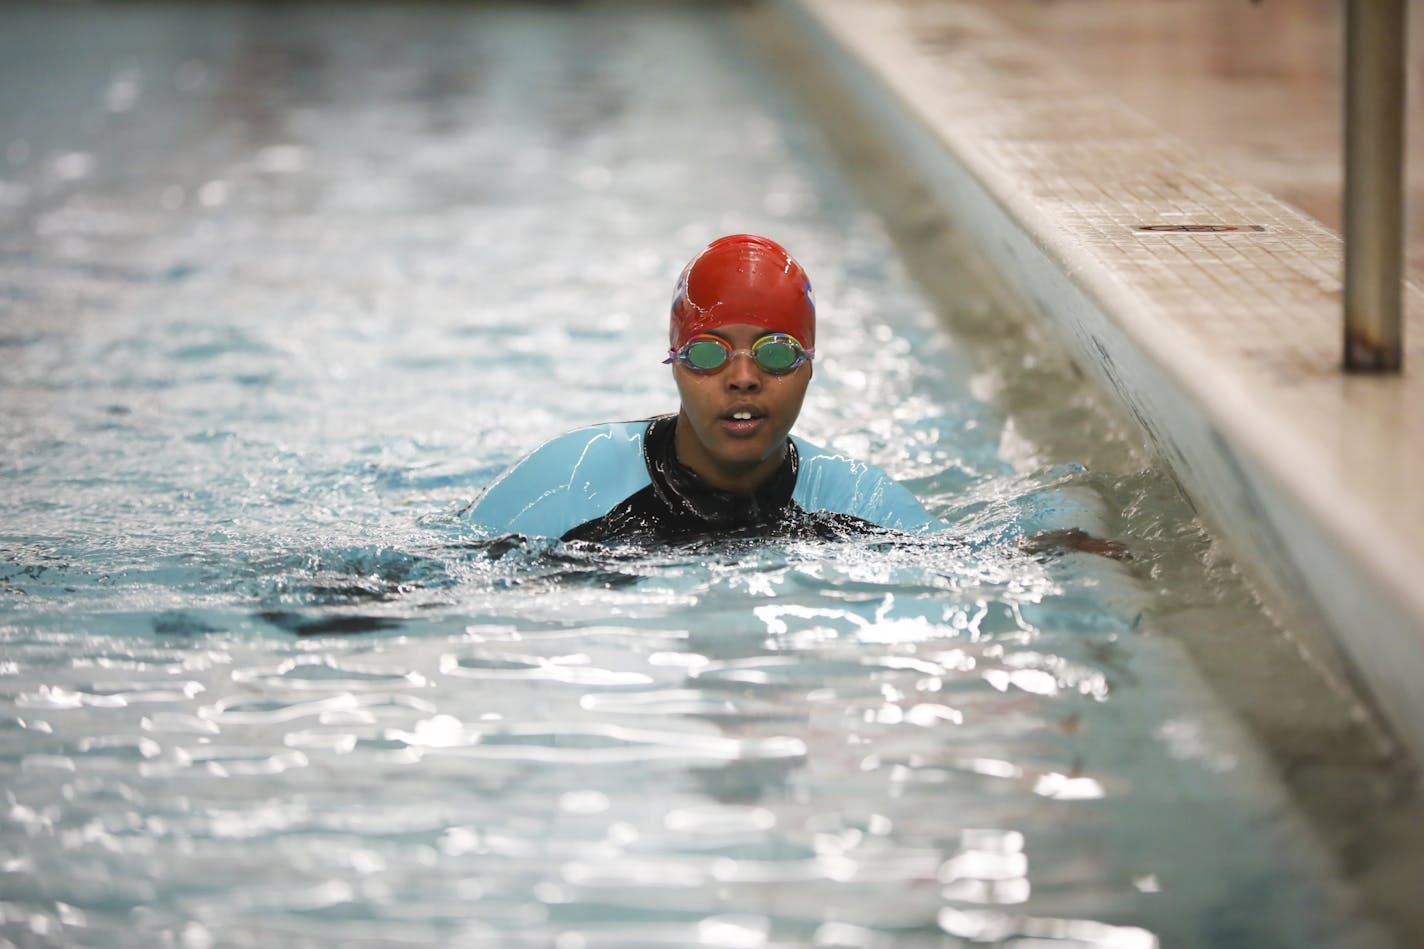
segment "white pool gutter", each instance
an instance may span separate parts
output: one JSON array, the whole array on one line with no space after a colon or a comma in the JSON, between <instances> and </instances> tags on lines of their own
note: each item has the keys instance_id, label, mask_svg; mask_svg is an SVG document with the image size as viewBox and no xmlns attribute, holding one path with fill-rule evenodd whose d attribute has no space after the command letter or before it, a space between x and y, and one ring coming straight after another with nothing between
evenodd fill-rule
<instances>
[{"instance_id":1,"label":"white pool gutter","mask_svg":"<svg viewBox=\"0 0 1424 949\"><path fill-rule=\"evenodd\" d=\"M1341 372L1343 246L1339 235L1261 190L1233 180L1203 153L1168 135L975 8L910 0L776 0L861 105L903 151L958 224L970 232L996 267L1067 345L1077 361L1116 396L1160 450L1198 509L1249 569L1268 600L1316 658L1356 684L1418 761L1424 762L1424 300L1417 286L1405 286L1405 372L1395 376L1349 376Z\"/></svg>"}]
</instances>

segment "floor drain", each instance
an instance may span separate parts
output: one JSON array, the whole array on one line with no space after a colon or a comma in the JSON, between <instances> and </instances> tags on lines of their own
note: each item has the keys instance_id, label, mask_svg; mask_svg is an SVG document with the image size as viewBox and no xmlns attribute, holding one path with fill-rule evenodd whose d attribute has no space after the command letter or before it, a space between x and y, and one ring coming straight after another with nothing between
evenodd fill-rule
<instances>
[{"instance_id":1,"label":"floor drain","mask_svg":"<svg viewBox=\"0 0 1424 949\"><path fill-rule=\"evenodd\" d=\"M1138 232L1159 233L1198 233L1255 232L1265 231L1265 226L1249 224L1144 224L1134 226L1133 230Z\"/></svg>"}]
</instances>

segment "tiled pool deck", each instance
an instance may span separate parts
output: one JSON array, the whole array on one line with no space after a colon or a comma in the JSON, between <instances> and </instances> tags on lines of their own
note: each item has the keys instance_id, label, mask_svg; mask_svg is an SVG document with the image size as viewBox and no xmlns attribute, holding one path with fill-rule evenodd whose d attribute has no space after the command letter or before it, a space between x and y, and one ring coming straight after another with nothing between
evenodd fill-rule
<instances>
[{"instance_id":1,"label":"tiled pool deck","mask_svg":"<svg viewBox=\"0 0 1424 949\"><path fill-rule=\"evenodd\" d=\"M1319 661L1358 685L1417 762L1424 761L1424 301L1414 285L1406 287L1405 372L1396 376L1350 376L1341 372L1343 244L1339 236L1339 5L1087 0L781 0L781 8L925 183L1016 289L1150 434L1201 511L1248 565L1280 618ZM1352 764L1305 793L1316 815L1335 808L1334 820L1368 829L1336 850L1400 932L1417 931L1417 791L1393 795L1394 817L1370 815L1369 766ZM1424 238L1411 240L1410 272L1424 274ZM1409 180L1418 193L1423 166Z\"/></svg>"},{"instance_id":2,"label":"tiled pool deck","mask_svg":"<svg viewBox=\"0 0 1424 949\"><path fill-rule=\"evenodd\" d=\"M1267 0L1137 0L946 0L990 15L1019 36L1051 51L1058 61L1170 134L1188 142L1233 177L1255 185L1338 231L1341 225L1343 3L1338 0L1306 0L1284 3ZM1420 117L1418 79L1424 75L1424 17L1416 13L1408 21L1415 118ZM1416 134L1408 146L1410 205L1417 208L1424 195L1424 135ZM1424 215L1413 216L1407 256L1416 281L1424 274Z\"/></svg>"},{"instance_id":3,"label":"tiled pool deck","mask_svg":"<svg viewBox=\"0 0 1424 949\"><path fill-rule=\"evenodd\" d=\"M1403 739L1424 758L1424 559L1418 540L1424 533L1424 315L1418 290L1409 289L1405 374L1388 377L1347 376L1340 372L1342 241L1332 229L1242 178L1124 104L1116 91L1067 65L1001 15L1016 4L914 0L869 4L848 0L796 0L812 31L849 51L864 85L880 88L913 148L952 156L936 184L1027 299L1065 337L1081 362L1114 389L1163 450L1195 500L1260 574L1322 659L1360 677ZM1168 231L1174 225L1233 229Z\"/></svg>"}]
</instances>

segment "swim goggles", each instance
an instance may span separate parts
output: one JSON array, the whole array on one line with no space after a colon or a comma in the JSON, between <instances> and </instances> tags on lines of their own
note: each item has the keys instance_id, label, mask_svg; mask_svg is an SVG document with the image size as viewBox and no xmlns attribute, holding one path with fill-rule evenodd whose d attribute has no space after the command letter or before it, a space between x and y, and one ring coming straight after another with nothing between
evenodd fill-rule
<instances>
[{"instance_id":1,"label":"swim goggles","mask_svg":"<svg viewBox=\"0 0 1424 949\"><path fill-rule=\"evenodd\" d=\"M748 353L762 371L775 375L787 374L813 358L814 350L805 349L793 336L780 333L772 333L760 337L747 350L736 350L725 340L714 335L704 334L692 337L678 349L670 349L664 364L676 362L694 372L706 374L718 372L737 354Z\"/></svg>"}]
</instances>

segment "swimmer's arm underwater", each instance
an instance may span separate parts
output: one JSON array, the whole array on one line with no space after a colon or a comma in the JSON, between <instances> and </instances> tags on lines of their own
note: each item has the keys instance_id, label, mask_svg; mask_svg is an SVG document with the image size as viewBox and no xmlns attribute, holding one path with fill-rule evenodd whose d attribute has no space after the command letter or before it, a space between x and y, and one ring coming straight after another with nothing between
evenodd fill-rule
<instances>
[{"instance_id":1,"label":"swimmer's arm underwater","mask_svg":"<svg viewBox=\"0 0 1424 949\"><path fill-rule=\"evenodd\" d=\"M1019 542L1021 548L1032 554L1039 554L1071 551L1091 553L1121 561L1131 560L1132 556L1125 545L1120 542L1097 537L1079 528L1068 528L1042 531L1021 538Z\"/></svg>"}]
</instances>

